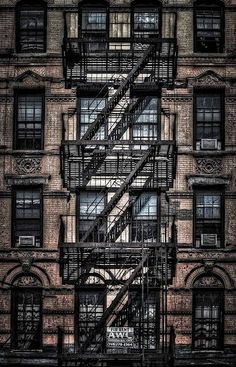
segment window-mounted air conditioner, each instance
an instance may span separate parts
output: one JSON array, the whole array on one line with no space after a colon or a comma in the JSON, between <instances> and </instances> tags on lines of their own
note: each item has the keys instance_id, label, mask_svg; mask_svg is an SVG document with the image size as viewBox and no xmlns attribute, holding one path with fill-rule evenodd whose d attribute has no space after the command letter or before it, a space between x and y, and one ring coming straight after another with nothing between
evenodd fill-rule
<instances>
[{"instance_id":1,"label":"window-mounted air conditioner","mask_svg":"<svg viewBox=\"0 0 236 367\"><path fill-rule=\"evenodd\" d=\"M19 236L19 246L30 247L34 247L35 245L35 236Z\"/></svg>"},{"instance_id":2,"label":"window-mounted air conditioner","mask_svg":"<svg viewBox=\"0 0 236 367\"><path fill-rule=\"evenodd\" d=\"M201 246L203 246L208 247L206 246L212 247L216 247L217 245L217 234L201 234Z\"/></svg>"},{"instance_id":3,"label":"window-mounted air conditioner","mask_svg":"<svg viewBox=\"0 0 236 367\"><path fill-rule=\"evenodd\" d=\"M218 143L217 139L201 139L201 149L204 150L217 150L218 148Z\"/></svg>"}]
</instances>

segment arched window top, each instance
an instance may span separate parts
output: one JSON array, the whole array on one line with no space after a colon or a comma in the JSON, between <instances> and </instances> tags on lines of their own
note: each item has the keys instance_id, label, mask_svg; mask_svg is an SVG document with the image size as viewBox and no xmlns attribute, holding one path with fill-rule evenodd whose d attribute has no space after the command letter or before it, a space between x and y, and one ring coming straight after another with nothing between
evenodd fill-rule
<instances>
[{"instance_id":1,"label":"arched window top","mask_svg":"<svg viewBox=\"0 0 236 367\"><path fill-rule=\"evenodd\" d=\"M23 0L18 2L16 6L16 46L17 52L32 53L40 53L46 51L46 9L47 5L45 1L40 0L26 1L28 0Z\"/></svg>"},{"instance_id":2,"label":"arched window top","mask_svg":"<svg viewBox=\"0 0 236 367\"><path fill-rule=\"evenodd\" d=\"M33 274L31 273L27 273L25 274L21 274L16 277L13 282L13 285L19 287L29 288L36 287L42 287L42 284L39 278Z\"/></svg>"},{"instance_id":3,"label":"arched window top","mask_svg":"<svg viewBox=\"0 0 236 367\"><path fill-rule=\"evenodd\" d=\"M205 275L197 278L194 283L193 287L196 289L202 288L200 289L213 288L220 289L224 288L224 285L222 281L218 276L214 275Z\"/></svg>"}]
</instances>

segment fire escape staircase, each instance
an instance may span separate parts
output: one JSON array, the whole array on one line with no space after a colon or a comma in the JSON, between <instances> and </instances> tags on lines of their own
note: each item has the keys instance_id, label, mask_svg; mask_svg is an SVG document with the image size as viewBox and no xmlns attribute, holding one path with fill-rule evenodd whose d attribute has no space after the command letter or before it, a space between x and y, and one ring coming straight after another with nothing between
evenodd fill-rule
<instances>
[{"instance_id":1,"label":"fire escape staircase","mask_svg":"<svg viewBox=\"0 0 236 367\"><path fill-rule=\"evenodd\" d=\"M113 315L115 310L124 296L130 286L134 280L138 275L142 269L148 258L148 254L145 254L139 263L132 272L130 276L124 284L120 289L116 296L113 300L111 304L104 312L102 316L96 325L91 331L88 336L86 340L80 348L79 353L83 354L84 353L85 353L88 348L91 344L96 336L104 327L109 321L109 320Z\"/></svg>"},{"instance_id":2,"label":"fire escape staircase","mask_svg":"<svg viewBox=\"0 0 236 367\"><path fill-rule=\"evenodd\" d=\"M132 124L131 117L134 112L136 117L140 115L147 104L148 104L149 100L148 98L140 98L127 106L119 121L115 125L111 132L108 134L107 138L108 142L111 141L118 141L124 134L131 125ZM104 162L107 157L106 151L100 153L96 153L84 169L83 174L85 178L83 181L83 186L86 186L90 179L93 174L95 174Z\"/></svg>"},{"instance_id":3,"label":"fire escape staircase","mask_svg":"<svg viewBox=\"0 0 236 367\"><path fill-rule=\"evenodd\" d=\"M97 117L94 121L89 127L83 137L83 140L86 141L86 140L91 141L94 136L102 125L103 125L107 118L111 113L124 96L130 87L134 82L139 75L142 70L143 70L155 53L157 48L157 44L152 44L144 53L143 55L128 75L123 81L114 94L110 99L104 109L99 113Z\"/></svg>"},{"instance_id":4,"label":"fire escape staircase","mask_svg":"<svg viewBox=\"0 0 236 367\"><path fill-rule=\"evenodd\" d=\"M89 241L90 236L94 231L98 229L107 217L107 216L112 210L116 205L126 191L134 181L137 176L142 169L150 160L155 151L155 147L151 146L146 152L143 156L138 162L134 168L124 181L123 183L112 198L111 199L95 221L93 223L84 235L81 240L81 242L84 242Z\"/></svg>"}]
</instances>

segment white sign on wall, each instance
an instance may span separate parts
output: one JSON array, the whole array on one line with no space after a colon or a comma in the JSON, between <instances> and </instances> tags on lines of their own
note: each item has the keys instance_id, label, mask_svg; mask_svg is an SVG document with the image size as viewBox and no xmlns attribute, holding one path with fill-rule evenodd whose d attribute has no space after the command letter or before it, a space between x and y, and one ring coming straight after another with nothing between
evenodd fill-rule
<instances>
[{"instance_id":1,"label":"white sign on wall","mask_svg":"<svg viewBox=\"0 0 236 367\"><path fill-rule=\"evenodd\" d=\"M131 348L133 347L134 339L134 328L132 327L107 327L107 332L106 336L107 342L107 348Z\"/></svg>"}]
</instances>

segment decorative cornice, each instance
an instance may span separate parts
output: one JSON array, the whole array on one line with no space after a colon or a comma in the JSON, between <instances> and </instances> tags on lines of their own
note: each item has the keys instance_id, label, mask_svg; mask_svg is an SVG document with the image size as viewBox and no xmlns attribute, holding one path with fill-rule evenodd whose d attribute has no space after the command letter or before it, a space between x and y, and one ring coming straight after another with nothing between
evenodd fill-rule
<instances>
[{"instance_id":1,"label":"decorative cornice","mask_svg":"<svg viewBox=\"0 0 236 367\"><path fill-rule=\"evenodd\" d=\"M70 96L61 96L57 95L59 96L47 96L46 99L47 102L58 102L63 103L74 102L72 103L76 102L76 97Z\"/></svg>"},{"instance_id":2,"label":"decorative cornice","mask_svg":"<svg viewBox=\"0 0 236 367\"><path fill-rule=\"evenodd\" d=\"M187 175L188 186L190 190L194 186L208 186L223 185L228 186L230 183L230 176L217 176L211 177L204 175Z\"/></svg>"},{"instance_id":3,"label":"decorative cornice","mask_svg":"<svg viewBox=\"0 0 236 367\"><path fill-rule=\"evenodd\" d=\"M5 179L8 186L17 185L47 185L49 180L51 179L50 175L37 175L26 176L28 177L21 175L5 175Z\"/></svg>"},{"instance_id":4,"label":"decorative cornice","mask_svg":"<svg viewBox=\"0 0 236 367\"><path fill-rule=\"evenodd\" d=\"M189 88L193 87L194 88L199 88L197 87L206 88L212 87L215 88L223 88L228 87L230 86L229 82L213 71L209 70L201 74L196 77L193 77L187 78Z\"/></svg>"}]
</instances>

